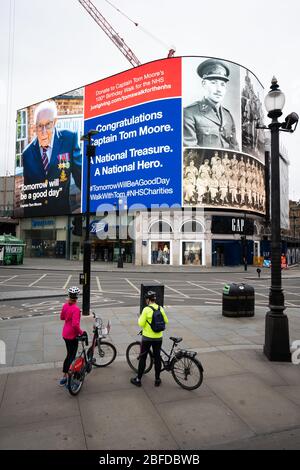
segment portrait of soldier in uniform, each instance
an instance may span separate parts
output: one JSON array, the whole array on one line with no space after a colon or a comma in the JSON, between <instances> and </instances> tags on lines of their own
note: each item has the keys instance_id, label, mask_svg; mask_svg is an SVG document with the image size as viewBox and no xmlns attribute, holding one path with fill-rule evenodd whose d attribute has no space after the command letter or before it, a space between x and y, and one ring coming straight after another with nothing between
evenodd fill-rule
<instances>
[{"instance_id":1,"label":"portrait of soldier in uniform","mask_svg":"<svg viewBox=\"0 0 300 470\"><path fill-rule=\"evenodd\" d=\"M67 129L59 129L58 124L58 107L54 100L42 102L35 107L34 111L32 128L33 132L32 139L22 153L24 189L27 187L26 198L23 204L24 215L29 217L36 216L59 214L68 214L72 212L73 206L71 199L71 181L74 182L80 193L81 187L82 157L78 133ZM40 187L44 190L35 189Z\"/></svg>"},{"instance_id":2,"label":"portrait of soldier in uniform","mask_svg":"<svg viewBox=\"0 0 300 470\"><path fill-rule=\"evenodd\" d=\"M264 116L261 96L263 96L263 89L256 78L250 75L248 70L245 70L244 85L241 94L241 107L242 129L242 148L243 152L248 153L263 161L264 155L264 143L265 139L264 130L259 128L263 126L264 122Z\"/></svg>"},{"instance_id":3,"label":"portrait of soldier in uniform","mask_svg":"<svg viewBox=\"0 0 300 470\"><path fill-rule=\"evenodd\" d=\"M195 166L194 160L192 155L189 156L189 161L188 165L184 168L183 189L184 201L186 203L192 203L193 201L198 174L198 170Z\"/></svg>"},{"instance_id":4,"label":"portrait of soldier in uniform","mask_svg":"<svg viewBox=\"0 0 300 470\"><path fill-rule=\"evenodd\" d=\"M183 133L184 141L183 145L187 147L222 148L226 149L239 150L236 134L236 126L235 121L230 111L222 105L225 96L227 91L227 86L230 79L230 72L229 68L223 61L216 59L208 59L197 66L197 73L201 80L203 98L187 106L184 109L183 123L184 127Z\"/></svg>"}]
</instances>

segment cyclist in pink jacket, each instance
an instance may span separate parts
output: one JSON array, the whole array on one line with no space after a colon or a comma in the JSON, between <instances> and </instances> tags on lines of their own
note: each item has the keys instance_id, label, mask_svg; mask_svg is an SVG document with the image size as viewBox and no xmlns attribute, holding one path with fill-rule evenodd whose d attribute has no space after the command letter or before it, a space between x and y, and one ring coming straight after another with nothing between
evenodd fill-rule
<instances>
[{"instance_id":1,"label":"cyclist in pink jacket","mask_svg":"<svg viewBox=\"0 0 300 470\"><path fill-rule=\"evenodd\" d=\"M63 305L60 317L65 322L63 327L62 336L66 344L67 351L67 355L64 362L63 367L63 376L59 383L60 387L66 385L69 368L76 355L78 347L78 343L77 336L80 336L85 332L80 329L80 310L77 304L77 298L80 293L80 289L76 287L70 287L68 290L69 300Z\"/></svg>"}]
</instances>

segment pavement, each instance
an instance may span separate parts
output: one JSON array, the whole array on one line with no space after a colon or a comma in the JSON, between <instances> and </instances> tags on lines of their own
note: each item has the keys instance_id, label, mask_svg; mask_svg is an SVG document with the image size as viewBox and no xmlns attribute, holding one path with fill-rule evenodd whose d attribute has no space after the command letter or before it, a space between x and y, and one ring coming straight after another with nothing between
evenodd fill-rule
<instances>
[{"instance_id":1,"label":"pavement","mask_svg":"<svg viewBox=\"0 0 300 470\"><path fill-rule=\"evenodd\" d=\"M111 319L112 327L109 339L115 344L118 354L115 362L106 368L93 370L87 377L79 396L73 398L66 389L58 386L65 349L61 336L62 322L55 316L4 321L0 323L0 337L6 344L6 365L0 365L0 449L51 450L144 450L265 449L300 449L300 364L271 362L263 355L265 308L256 307L255 317L233 318L222 317L221 306L181 306L168 307L169 324L164 336L164 345L167 350L170 344L169 335L183 336L182 347L195 350L204 368L204 379L200 389L187 391L179 387L168 372L162 372L162 386L155 388L153 371L144 377L142 388L136 388L129 381L133 375L126 362L125 353L127 345L137 338L137 307L116 307L96 310L104 320ZM291 342L300 338L299 309L287 308ZM92 332L93 317L83 317L81 327Z\"/></svg>"}]
</instances>

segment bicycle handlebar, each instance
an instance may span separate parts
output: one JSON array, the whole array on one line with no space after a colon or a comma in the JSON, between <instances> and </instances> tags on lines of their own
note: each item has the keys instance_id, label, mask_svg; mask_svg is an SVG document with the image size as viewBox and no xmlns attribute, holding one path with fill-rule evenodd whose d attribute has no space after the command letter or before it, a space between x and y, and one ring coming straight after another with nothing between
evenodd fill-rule
<instances>
[{"instance_id":1,"label":"bicycle handlebar","mask_svg":"<svg viewBox=\"0 0 300 470\"><path fill-rule=\"evenodd\" d=\"M77 340L83 342L85 342L86 346L88 346L88 336L86 332L85 333L76 337Z\"/></svg>"}]
</instances>

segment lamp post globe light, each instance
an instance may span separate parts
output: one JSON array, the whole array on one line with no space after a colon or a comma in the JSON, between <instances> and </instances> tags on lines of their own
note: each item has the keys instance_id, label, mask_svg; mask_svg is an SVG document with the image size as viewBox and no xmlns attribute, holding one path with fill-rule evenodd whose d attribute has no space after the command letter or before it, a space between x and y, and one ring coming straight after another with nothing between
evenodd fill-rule
<instances>
[{"instance_id":1,"label":"lamp post globe light","mask_svg":"<svg viewBox=\"0 0 300 470\"><path fill-rule=\"evenodd\" d=\"M291 362L288 319L284 312L285 308L281 272L281 239L280 183L280 163L279 140L279 131L293 132L296 129L292 129L293 124L297 125L298 117L295 112L286 117L284 124L278 121L285 103L285 97L283 92L279 88L276 78L273 77L270 90L265 99L265 106L268 113L268 117L272 120L267 128L271 133L271 189L270 193L271 197L271 284L269 296L269 310L266 315L265 322L265 336L264 353L269 360L274 361Z\"/></svg>"},{"instance_id":2,"label":"lamp post globe light","mask_svg":"<svg viewBox=\"0 0 300 470\"><path fill-rule=\"evenodd\" d=\"M95 130L89 130L88 133L82 136L81 140L87 142L86 151L87 160L86 167L86 202L85 219L86 225L84 245L83 258L83 288L82 309L82 313L84 316L88 316L90 312L90 298L91 264L91 246L89 237L90 231L90 178L91 162L91 158L95 156L96 148L91 142L91 137L99 132Z\"/></svg>"}]
</instances>

